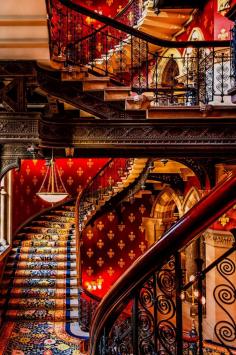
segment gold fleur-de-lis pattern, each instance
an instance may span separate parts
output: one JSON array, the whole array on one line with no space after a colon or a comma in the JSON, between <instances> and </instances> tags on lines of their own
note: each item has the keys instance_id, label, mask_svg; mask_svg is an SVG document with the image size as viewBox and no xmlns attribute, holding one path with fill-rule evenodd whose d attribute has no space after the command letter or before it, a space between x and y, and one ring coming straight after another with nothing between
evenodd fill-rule
<instances>
[{"instance_id":1,"label":"gold fleur-de-lis pattern","mask_svg":"<svg viewBox=\"0 0 236 355\"><path fill-rule=\"evenodd\" d=\"M97 219L92 226L88 226L82 233L82 245L81 250L83 279L89 281L96 280L100 277L104 280L101 292L105 292L134 260L140 255L147 245L145 239L145 235L139 228L142 224L142 218L150 214L151 206L147 196L141 199L136 199L132 205L128 202L123 202L118 211L112 210ZM44 160L39 160L33 162L28 160L22 161L21 170L13 172L13 182L14 200L18 203L20 208L14 210L13 220L15 224L14 229L16 228L32 215L49 206L40 200L36 194L40 187L47 170ZM64 184L70 196L75 197L82 191L84 187L107 161L107 159L77 159L69 158L72 160L66 159L56 159L56 163ZM109 167L110 170L108 174L102 176L98 186L104 187L104 184L109 184L108 180L119 178L125 174L126 164L125 158L121 165L112 162Z\"/></svg>"},{"instance_id":2,"label":"gold fleur-de-lis pattern","mask_svg":"<svg viewBox=\"0 0 236 355\"><path fill-rule=\"evenodd\" d=\"M140 226L142 226L142 218L146 216L150 215L151 207L150 196L146 195L141 199L135 199L134 203L123 202L118 213L114 210L108 212L95 221L94 226L90 226L81 234L85 244L82 246L83 272L85 282L91 282L97 279L99 275L103 277L104 281L102 285L102 290L96 291L98 295L103 296L106 291L128 267L131 264L135 261L137 257L144 253L147 249L147 242L145 239L145 234ZM86 272L89 266L94 270L94 274L89 278ZM91 258L86 254L90 248L94 253ZM88 236L92 235L89 240Z\"/></svg>"},{"instance_id":3,"label":"gold fleur-de-lis pattern","mask_svg":"<svg viewBox=\"0 0 236 355\"><path fill-rule=\"evenodd\" d=\"M109 233L107 233L108 238L111 240L113 240L115 235L113 231L111 230L109 230Z\"/></svg>"},{"instance_id":4,"label":"gold fleur-de-lis pattern","mask_svg":"<svg viewBox=\"0 0 236 355\"><path fill-rule=\"evenodd\" d=\"M41 159L33 160L22 160L20 170L13 172L13 189L14 193L13 200L16 202L21 203L21 206L29 206L26 208L22 209L13 209L13 232L26 220L30 217L41 211L44 208L52 206L44 202L36 195L40 188L48 168L45 164L45 160ZM78 193L82 192L87 183L89 177L93 178L102 167L109 160L106 158L89 158L65 158L63 159L56 159L56 165L58 169L58 172L62 179L66 189L69 193L69 197L76 198ZM59 189L63 188L59 182Z\"/></svg>"}]
</instances>

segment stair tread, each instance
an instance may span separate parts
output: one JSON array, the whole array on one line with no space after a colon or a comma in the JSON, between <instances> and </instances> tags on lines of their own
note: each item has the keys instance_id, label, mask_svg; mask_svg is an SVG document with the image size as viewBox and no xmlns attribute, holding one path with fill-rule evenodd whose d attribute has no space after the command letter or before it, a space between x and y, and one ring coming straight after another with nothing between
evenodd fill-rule
<instances>
[{"instance_id":1,"label":"stair tread","mask_svg":"<svg viewBox=\"0 0 236 355\"><path fill-rule=\"evenodd\" d=\"M39 278L49 277L50 278L56 278L65 277L65 270L50 270L46 269L32 270L16 269L18 270L13 270L5 271L5 275L9 277L13 277L10 275L13 275L18 278L32 277ZM78 275L77 274L76 270L70 270L70 275L71 277L75 277Z\"/></svg>"},{"instance_id":2,"label":"stair tread","mask_svg":"<svg viewBox=\"0 0 236 355\"><path fill-rule=\"evenodd\" d=\"M67 297L65 296L72 297L78 297L78 290L77 288L73 288L69 290L65 288L50 288L27 287L22 288L20 287L12 287L10 291L11 297L18 296L16 297L33 298L31 297L40 298L63 298ZM1 293L3 297L8 293L8 289L3 289Z\"/></svg>"},{"instance_id":3,"label":"stair tread","mask_svg":"<svg viewBox=\"0 0 236 355\"><path fill-rule=\"evenodd\" d=\"M48 321L59 322L64 321L67 319L67 315L65 311L66 310L56 310L40 309L20 310L13 310L9 309L11 310L7 310L6 315L9 319L20 319L32 321ZM78 312L70 312L70 321L78 319Z\"/></svg>"},{"instance_id":4,"label":"stair tread","mask_svg":"<svg viewBox=\"0 0 236 355\"><path fill-rule=\"evenodd\" d=\"M28 240L15 240L13 244L16 247L55 247L59 247L66 246L64 247L71 246L75 246L76 244L77 243L73 240L57 241L38 240L37 241L33 240L32 241Z\"/></svg>"},{"instance_id":5,"label":"stair tread","mask_svg":"<svg viewBox=\"0 0 236 355\"><path fill-rule=\"evenodd\" d=\"M18 269L51 269L49 270L54 269L60 270L59 269L63 270L68 269L75 269L76 267L76 263L74 262L68 264L68 262L50 262L46 261L34 262L30 262L26 263L25 261L19 261L17 264L13 262L11 263L7 263L6 267L8 268L12 268L15 267Z\"/></svg>"},{"instance_id":6,"label":"stair tread","mask_svg":"<svg viewBox=\"0 0 236 355\"><path fill-rule=\"evenodd\" d=\"M43 300L32 298L27 298L27 302L22 298L11 298L8 303L8 305L11 309L15 307L18 307L18 309L25 309L37 307L39 308L56 309L62 309L66 307L67 305L67 309L78 308L79 304L78 299L76 298L70 299L70 303L68 306L68 303L66 299L41 299ZM1 299L0 302L0 306L4 305L6 301L6 299Z\"/></svg>"}]
</instances>

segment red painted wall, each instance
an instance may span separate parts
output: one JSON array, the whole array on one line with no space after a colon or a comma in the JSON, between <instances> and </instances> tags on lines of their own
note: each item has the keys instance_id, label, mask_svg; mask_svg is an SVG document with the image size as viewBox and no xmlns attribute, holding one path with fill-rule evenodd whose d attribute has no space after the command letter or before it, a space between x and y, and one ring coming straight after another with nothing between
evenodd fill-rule
<instances>
[{"instance_id":1,"label":"red painted wall","mask_svg":"<svg viewBox=\"0 0 236 355\"><path fill-rule=\"evenodd\" d=\"M76 2L93 10L99 12L99 13L107 16L114 17L117 13L121 11L124 6L130 1L128 0L86 0L84 1L78 0L74 2Z\"/></svg>"},{"instance_id":2,"label":"red painted wall","mask_svg":"<svg viewBox=\"0 0 236 355\"><path fill-rule=\"evenodd\" d=\"M95 294L99 296L103 296L111 286L134 261L139 256L147 250L147 242L145 239L145 231L142 225L142 217L150 216L151 208L153 201L151 195L143 195L143 198L137 198L132 202L123 202L121 209L121 220L115 211L110 212L97 219L93 227L87 227L84 231L82 237L83 241L82 252L82 275L84 287L87 287L88 282L102 280L102 290L96 290Z\"/></svg>"},{"instance_id":3,"label":"red painted wall","mask_svg":"<svg viewBox=\"0 0 236 355\"><path fill-rule=\"evenodd\" d=\"M209 0L204 7L202 11L198 11L188 26L187 25L186 31L176 38L179 41L187 41L193 29L197 27L201 29L205 40L213 40L226 39L230 39L230 29L234 23L229 20L217 11L217 0ZM228 32L228 37L227 35Z\"/></svg>"},{"instance_id":4,"label":"red painted wall","mask_svg":"<svg viewBox=\"0 0 236 355\"><path fill-rule=\"evenodd\" d=\"M36 194L39 190L46 172L45 160L23 160L19 171L13 171L13 234L22 223L35 214L50 206L51 205L41 200ZM67 191L71 197L76 197L78 194L107 161L107 158L91 159L79 159L56 159L56 163Z\"/></svg>"}]
</instances>

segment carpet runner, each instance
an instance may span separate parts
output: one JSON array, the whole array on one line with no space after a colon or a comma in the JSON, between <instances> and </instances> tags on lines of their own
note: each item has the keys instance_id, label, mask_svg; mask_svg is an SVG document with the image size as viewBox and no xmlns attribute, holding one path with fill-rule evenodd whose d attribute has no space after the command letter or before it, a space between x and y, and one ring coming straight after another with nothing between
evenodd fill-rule
<instances>
[{"instance_id":1,"label":"carpet runner","mask_svg":"<svg viewBox=\"0 0 236 355\"><path fill-rule=\"evenodd\" d=\"M33 333L35 327L45 331L48 327L52 329L57 328L62 336L59 342L63 348L61 341L67 341L65 347L67 351L59 354L80 354L85 348L88 334L81 331L78 324L78 295L76 265L75 218L75 207L67 203L61 207L46 213L33 221L17 234L11 253L8 258L1 289L0 305L5 322L2 332L7 332L11 328L14 335L14 329L28 329L27 333ZM20 354L44 354L44 347L45 343L40 343L41 351L20 342L14 350L11 345L17 341L12 339L12 335L9 335L9 342L4 345L4 340L0 340L0 350L4 349L0 354L11 354L18 349ZM68 338L73 339L73 348L68 347ZM46 354L57 354L54 349L52 353L48 352ZM46 343L45 351L50 349ZM56 343L55 337L51 343Z\"/></svg>"}]
</instances>

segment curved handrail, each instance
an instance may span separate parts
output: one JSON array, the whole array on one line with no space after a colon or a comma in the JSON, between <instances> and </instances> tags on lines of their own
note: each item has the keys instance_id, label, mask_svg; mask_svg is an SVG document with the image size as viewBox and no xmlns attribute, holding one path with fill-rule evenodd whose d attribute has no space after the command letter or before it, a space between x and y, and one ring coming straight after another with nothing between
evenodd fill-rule
<instances>
[{"instance_id":1,"label":"curved handrail","mask_svg":"<svg viewBox=\"0 0 236 355\"><path fill-rule=\"evenodd\" d=\"M81 201L81 200L85 195L96 178L100 175L102 171L104 171L109 164L110 164L113 159L111 157L106 164L96 173L92 180L88 182L87 186L83 189L83 191L79 193L77 199L76 198L75 210L75 214L76 234L76 263L78 279L78 287L81 287L82 282L81 277L81 263L79 262L80 252L80 246L81 240L80 242L81 233L78 228L79 224L79 205Z\"/></svg>"},{"instance_id":2,"label":"curved handrail","mask_svg":"<svg viewBox=\"0 0 236 355\"><path fill-rule=\"evenodd\" d=\"M81 264L79 261L80 254L81 238L81 232L82 232L80 224L80 209L79 207L84 198L87 197L88 193L90 190L90 188L99 176L103 175L103 173L110 164L115 159L111 158L107 161L107 162L95 175L92 180L88 182L87 186L84 189L78 196L76 202L75 222L77 227L76 230L76 263L77 267L78 283L78 287L81 287L82 283L82 275ZM128 161L131 159L125 159ZM90 219L92 218L91 216Z\"/></svg>"},{"instance_id":3,"label":"curved handrail","mask_svg":"<svg viewBox=\"0 0 236 355\"><path fill-rule=\"evenodd\" d=\"M116 317L134 294L136 289L142 285L145 280L172 255L183 248L194 239L194 237L204 230L219 217L235 204L236 194L236 175L229 174L225 180L217 185L214 189L185 214L181 219L166 232L162 238L158 241L144 254L139 257L126 271L120 279L116 282L103 299L98 307L94 317L91 329L91 333L90 354L93 355L97 354L97 347L105 326L109 329Z\"/></svg>"},{"instance_id":4,"label":"curved handrail","mask_svg":"<svg viewBox=\"0 0 236 355\"><path fill-rule=\"evenodd\" d=\"M146 181L147 176L149 172L153 159L148 159L146 163L144 168L140 174L130 185L126 187L116 195L112 197L111 196L110 205L114 206L128 197L128 193L129 194L133 195L140 190L140 187L143 182ZM89 225L89 224L94 222L94 217L93 217L88 221L87 221L84 227L84 228ZM105 212L103 208L101 208L100 212L95 216L98 217L102 216Z\"/></svg>"},{"instance_id":5,"label":"curved handrail","mask_svg":"<svg viewBox=\"0 0 236 355\"><path fill-rule=\"evenodd\" d=\"M76 44L85 40L95 35L99 32L100 32L110 25L106 24L101 27L95 30L91 33L85 36L74 42L74 44ZM116 20L123 16L126 12L131 6L133 4L138 0L131 0L130 2L126 4L126 6L113 18Z\"/></svg>"},{"instance_id":6,"label":"curved handrail","mask_svg":"<svg viewBox=\"0 0 236 355\"><path fill-rule=\"evenodd\" d=\"M90 17L124 32L138 38L158 46L169 48L184 48L191 47L195 48L212 47L212 46L217 47L230 47L230 41L219 41L221 40L215 41L187 41L179 42L161 39L145 33L134 28L124 24L116 20L103 15L101 15L81 5L76 4L69 0L58 0L61 4L77 12Z\"/></svg>"}]
</instances>

